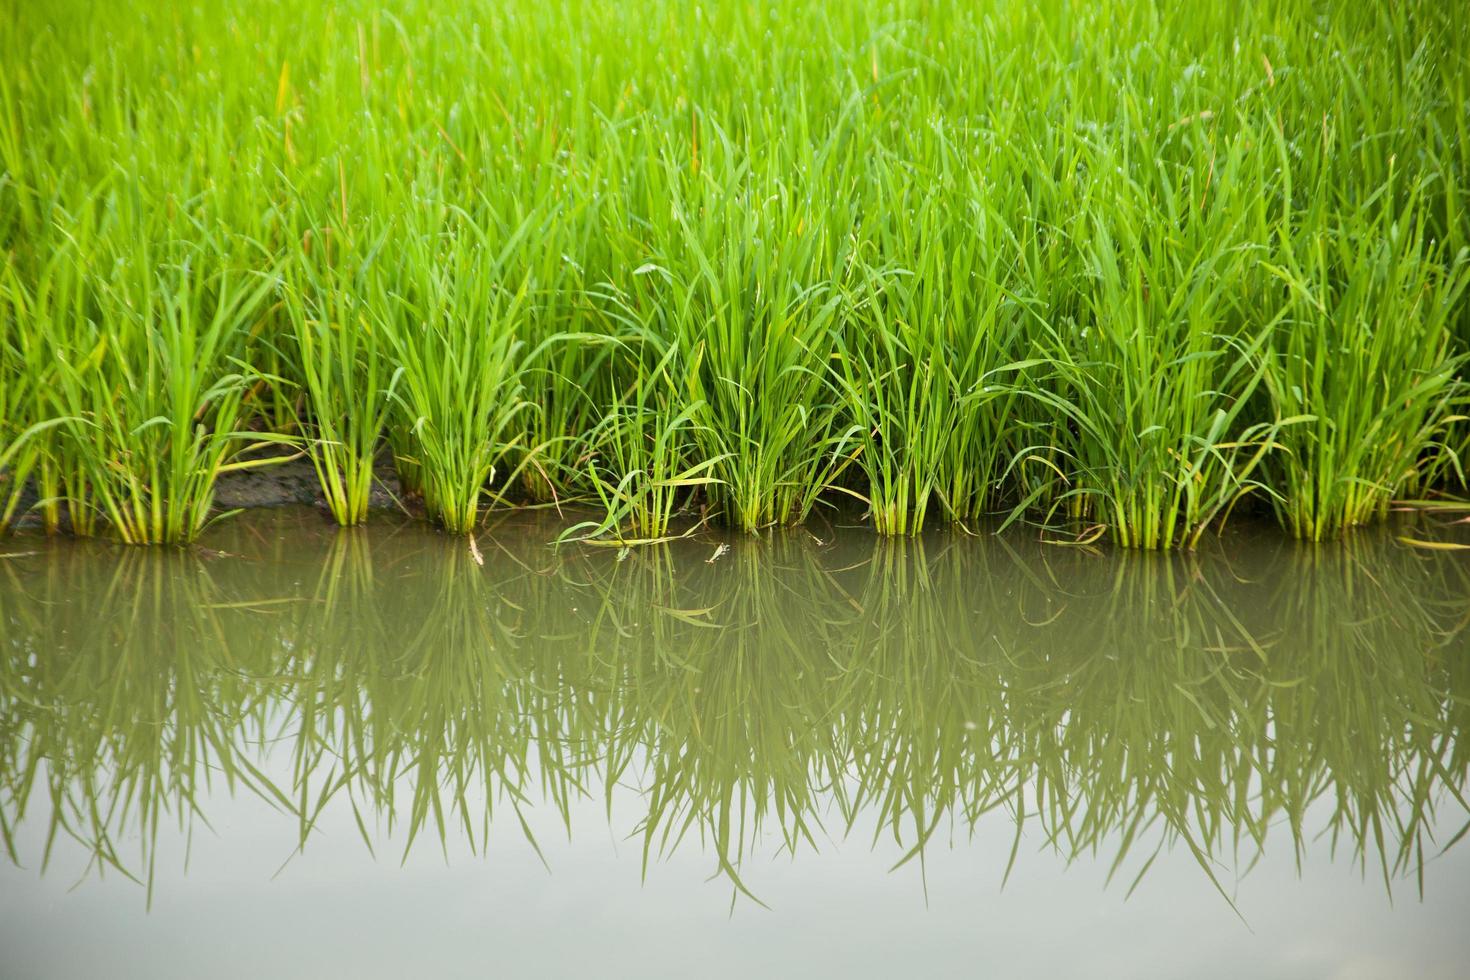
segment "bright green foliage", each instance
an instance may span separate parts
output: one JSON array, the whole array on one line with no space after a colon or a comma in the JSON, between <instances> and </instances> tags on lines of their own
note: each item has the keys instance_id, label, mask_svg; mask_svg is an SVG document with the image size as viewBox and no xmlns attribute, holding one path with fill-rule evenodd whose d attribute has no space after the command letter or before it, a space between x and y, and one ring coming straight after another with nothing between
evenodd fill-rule
<instances>
[{"instance_id":1,"label":"bright green foliage","mask_svg":"<svg viewBox=\"0 0 1470 980\"><path fill-rule=\"evenodd\" d=\"M50 392L55 369L49 346L34 325L48 321L49 289L39 283L40 295L34 294L18 281L13 269L7 266L0 294L0 534L7 530L15 517L27 479L36 474L42 487L47 485L46 477L55 471L46 451L62 419L56 415ZM54 529L60 515L53 501L41 503L48 529Z\"/></svg>"},{"instance_id":2,"label":"bright green foliage","mask_svg":"<svg viewBox=\"0 0 1470 980\"><path fill-rule=\"evenodd\" d=\"M708 487L716 482L707 472L724 461L720 456L691 463L691 419L703 406L697 402L678 411L668 367L678 351L670 347L652 369L633 373L639 381L627 395L615 393L612 406L588 439L590 455L586 464L593 489L606 514L603 520L569 528L567 537L589 530L598 535L628 525L637 539L648 540L666 536L677 505L691 487Z\"/></svg>"},{"instance_id":3,"label":"bright green foliage","mask_svg":"<svg viewBox=\"0 0 1470 980\"><path fill-rule=\"evenodd\" d=\"M282 355L299 372L305 444L333 519L343 525L355 525L366 519L372 485L374 460L388 420L396 374L390 375L391 361L358 288L383 244L382 238L360 264L341 261L335 265L320 265L304 254L288 266L291 277L281 291L290 326Z\"/></svg>"},{"instance_id":4,"label":"bright green foliage","mask_svg":"<svg viewBox=\"0 0 1470 980\"><path fill-rule=\"evenodd\" d=\"M520 359L522 345L514 328L526 305L528 284L503 281L508 251L493 252L500 245L462 213L445 209L429 218L438 228L409 237L399 282L375 304L400 369L400 424L407 428L422 476L422 492L429 515L452 533L469 533L477 523L481 493L509 449L520 440L513 427L523 408ZM511 243L527 229L524 224L510 233Z\"/></svg>"},{"instance_id":5,"label":"bright green foliage","mask_svg":"<svg viewBox=\"0 0 1470 980\"><path fill-rule=\"evenodd\" d=\"M1188 174L1178 187L1155 160L1134 164L1105 157L1090 164L1109 175L1083 211L1079 230L1089 243L1084 252L1085 302L1075 317L1045 327L1038 353L1052 371L1033 396L1069 425L1057 438L1066 459L1067 483L1053 498L1112 528L1120 544L1153 549L1193 544L1212 520L1253 486L1252 473L1271 446L1272 426L1250 420L1249 407L1266 365L1261 355L1271 324L1254 322L1238 300L1255 257L1243 224L1248 211L1231 198L1241 186L1259 187L1241 179L1239 154L1218 162L1222 186L1212 202L1202 201L1208 174Z\"/></svg>"},{"instance_id":6,"label":"bright green foliage","mask_svg":"<svg viewBox=\"0 0 1470 980\"><path fill-rule=\"evenodd\" d=\"M1013 241L992 194L1005 194L971 177L973 203L961 214L944 214L946 202L926 195L921 184L901 183L886 175L889 185L881 191L882 206L868 216L874 227L868 230L880 254L895 264L885 268L869 268L853 306L834 372L876 529L892 535L918 531L932 505L956 522L976 517L999 502L994 491L1011 447L1009 413L1016 400L1010 374L996 374L1022 342L1025 311L1014 299ZM955 148L940 134L936 165L943 169L959 166Z\"/></svg>"},{"instance_id":7,"label":"bright green foliage","mask_svg":"<svg viewBox=\"0 0 1470 980\"><path fill-rule=\"evenodd\" d=\"M775 181L747 180L733 161L725 168L727 181L695 178L683 196L672 201L666 253L644 266L638 296L642 329L677 347L680 357L675 380L693 423L692 440L697 458L712 462L713 496L725 507L729 521L744 531L805 518L834 463L831 448L838 417L825 380L843 298L837 288L822 281L822 270L841 262L816 235L805 234L802 202ZM735 152L721 143L721 157Z\"/></svg>"},{"instance_id":8,"label":"bright green foliage","mask_svg":"<svg viewBox=\"0 0 1470 980\"><path fill-rule=\"evenodd\" d=\"M1272 509L1294 534L1321 538L1382 513L1387 500L1462 474L1470 334L1461 253L1470 247L1470 22L1440 0L1237 2L902 0L839 6L795 0L686 4L264 0L192 5L55 0L0 9L0 526L11 521L28 479L46 524L86 531L100 518L126 539L187 538L206 515L211 482L252 430L302 442L337 521L364 519L375 457L387 442L405 492L454 532L475 527L483 500L601 501L609 534L660 537L686 508L748 531L801 519L845 493L865 501L876 531L909 535L936 517L965 524L990 513L1099 528L1128 547L1188 547L1238 506ZM170 379L171 393L123 391L138 378Z\"/></svg>"},{"instance_id":9,"label":"bright green foliage","mask_svg":"<svg viewBox=\"0 0 1470 980\"><path fill-rule=\"evenodd\" d=\"M1452 413L1455 396L1463 389L1454 380L1464 356L1452 356L1446 322L1464 290L1470 269L1463 254L1446 264L1426 254L1422 225L1392 225L1373 235L1330 225L1306 240L1282 244L1272 271L1291 292L1283 319L1274 334L1267 377L1273 405L1278 415L1306 416L1305 421L1282 431L1283 452L1272 459L1282 521L1298 537L1319 540L1341 529L1383 517L1394 494L1422 486L1419 469Z\"/></svg>"},{"instance_id":10,"label":"bright green foliage","mask_svg":"<svg viewBox=\"0 0 1470 980\"><path fill-rule=\"evenodd\" d=\"M58 392L68 437L59 450L67 472L81 475L92 506L102 513L123 540L132 544L189 542L207 522L215 478L230 465L229 460L250 435L237 430L247 381L234 359L249 323L273 283L248 273L202 272L195 268L195 256L185 254L159 262L151 276L118 275L97 302L101 317L86 324L73 320L57 329L74 328L59 351ZM73 512L73 527L83 529L77 511ZM77 485L69 495L74 502L81 496Z\"/></svg>"}]
</instances>

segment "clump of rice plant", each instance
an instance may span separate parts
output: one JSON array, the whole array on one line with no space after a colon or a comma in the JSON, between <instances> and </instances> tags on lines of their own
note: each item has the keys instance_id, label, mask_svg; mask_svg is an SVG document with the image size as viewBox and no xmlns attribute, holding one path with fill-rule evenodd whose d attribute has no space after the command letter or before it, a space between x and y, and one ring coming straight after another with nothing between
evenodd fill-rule
<instances>
[{"instance_id":1,"label":"clump of rice plant","mask_svg":"<svg viewBox=\"0 0 1470 980\"><path fill-rule=\"evenodd\" d=\"M1248 410L1262 376L1260 351L1269 325L1253 323L1236 301L1254 254L1244 230L1249 211L1232 198L1246 154L1238 148L1211 164L1225 186L1207 206L1200 202L1205 175L1185 169L1182 178L1167 172L1165 163L1121 165L1106 158L1093 161L1094 168L1110 176L1086 213L1086 269L1080 315L1047 325L1036 353L1052 370L1047 384L1034 395L1070 428L1063 438L1067 486L1058 492L1052 506L1074 499L1077 510L1106 525L1119 544L1146 549L1192 547L1210 524L1255 485L1254 472L1272 445L1274 426L1251 421ZM1147 182L1126 175L1145 170Z\"/></svg>"},{"instance_id":2,"label":"clump of rice plant","mask_svg":"<svg viewBox=\"0 0 1470 980\"><path fill-rule=\"evenodd\" d=\"M991 507L1009 444L1007 410L1014 396L997 372L1014 357L1021 330L1021 308L1010 292L1005 222L990 203L977 198L966 214L945 214L943 201L903 199L922 193L916 188L885 188L872 212L882 226L873 231L879 251L895 265L868 269L840 334L832 372L850 430L856 467L861 471L874 528L884 534L917 533L933 506L954 522L975 518Z\"/></svg>"},{"instance_id":3,"label":"clump of rice plant","mask_svg":"<svg viewBox=\"0 0 1470 980\"><path fill-rule=\"evenodd\" d=\"M54 487L54 456L50 451L57 427L66 421L55 412L49 380L54 373L54 364L45 334L35 328L50 319L49 304L53 301L44 275L31 289L8 263L0 280L0 533L6 532L14 522L28 480L35 474L41 487ZM40 502L48 531L54 531L59 521L59 502L54 495Z\"/></svg>"},{"instance_id":4,"label":"clump of rice plant","mask_svg":"<svg viewBox=\"0 0 1470 980\"><path fill-rule=\"evenodd\" d=\"M283 355L300 375L301 418L304 443L332 517L344 527L361 523L367 515L374 476L374 463L389 417L397 373L362 293L373 259L380 254L387 236L380 236L361 260L320 263L303 254L288 265L282 286L282 302L290 328L286 335Z\"/></svg>"},{"instance_id":5,"label":"clump of rice plant","mask_svg":"<svg viewBox=\"0 0 1470 980\"><path fill-rule=\"evenodd\" d=\"M1443 259L1425 239L1423 219L1412 211L1402 218L1387 213L1358 226L1337 220L1294 232L1284 228L1274 251L1271 270L1287 293L1284 314L1272 335L1265 378L1276 415L1307 418L1281 432L1282 451L1270 461L1279 517L1294 536L1317 541L1384 516L1395 494L1420 489L1425 455L1442 437L1463 389L1456 375L1465 358L1452 352L1447 322L1464 292L1470 273L1464 254Z\"/></svg>"},{"instance_id":6,"label":"clump of rice plant","mask_svg":"<svg viewBox=\"0 0 1470 980\"><path fill-rule=\"evenodd\" d=\"M76 328L60 351L57 383L68 436L59 451L84 477L90 502L125 543L187 543L208 523L216 478L228 469L261 464L266 460L236 461L239 451L263 437L241 430L242 402L249 384L248 370L235 359L251 323L274 284L268 277L212 270L192 248L156 258L146 251L130 258L148 269L139 275L125 265L115 274L96 280L98 317Z\"/></svg>"},{"instance_id":7,"label":"clump of rice plant","mask_svg":"<svg viewBox=\"0 0 1470 980\"><path fill-rule=\"evenodd\" d=\"M688 409L694 463L709 463L710 493L730 524L745 531L804 520L836 469L837 410L826 376L844 295L822 275L827 262L840 261L819 229L808 229L802 200L775 179L750 174L737 149L716 132L697 175L687 180L669 178L669 191L676 195L661 218L664 249L636 268L626 289L640 318L639 330L678 350L679 397Z\"/></svg>"},{"instance_id":8,"label":"clump of rice plant","mask_svg":"<svg viewBox=\"0 0 1470 980\"><path fill-rule=\"evenodd\" d=\"M664 353L651 370L637 372L634 387L627 395L615 394L612 407L586 439L589 482L606 515L599 521L582 523L568 530L567 535L617 533L621 538L626 527L635 540L655 540L668 535L674 512L698 490L708 491L717 482L707 474L724 460L719 457L691 460L692 420L702 406L697 403L679 409L671 396L675 390L668 368L679 352L674 347Z\"/></svg>"},{"instance_id":9,"label":"clump of rice plant","mask_svg":"<svg viewBox=\"0 0 1470 980\"><path fill-rule=\"evenodd\" d=\"M518 319L525 314L528 285L506 277L513 250L528 226L522 224L501 241L467 212L440 208L425 218L429 226L410 236L399 257L401 271L390 292L382 293L374 307L379 322L372 329L384 332L398 370L397 423L411 445L426 509L431 518L453 533L470 534L478 521L481 496L509 451L523 440L516 423L524 408L521 356L524 344L517 335Z\"/></svg>"}]
</instances>

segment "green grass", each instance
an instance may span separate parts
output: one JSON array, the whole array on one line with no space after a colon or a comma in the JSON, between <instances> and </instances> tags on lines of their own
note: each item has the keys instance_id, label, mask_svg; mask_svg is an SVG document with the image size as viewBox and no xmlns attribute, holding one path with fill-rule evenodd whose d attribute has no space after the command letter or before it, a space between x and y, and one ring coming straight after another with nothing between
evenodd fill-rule
<instances>
[{"instance_id":1,"label":"green grass","mask_svg":"<svg viewBox=\"0 0 1470 980\"><path fill-rule=\"evenodd\" d=\"M1241 507L1274 513L1291 534L1320 539L1381 516L1389 499L1463 481L1467 407L1470 28L1441 2L1039 3L892 1L841 10L795 0L683 5L473 2L442 11L415 0L160 6L61 0L0 11L0 525L13 522L27 480L45 523L142 541L188 539L207 516L210 482L252 433L296 441L311 458L336 521L364 521L374 459L391 454L404 492L451 532L476 527L488 502L590 500L606 506L605 532L658 537L687 508L747 531L804 520L816 507L856 496L884 535L999 513L1034 522L1098 527L1126 547L1187 549ZM169 394L128 388L143 377L172 378Z\"/></svg>"},{"instance_id":2,"label":"green grass","mask_svg":"<svg viewBox=\"0 0 1470 980\"><path fill-rule=\"evenodd\" d=\"M1245 227L1246 202L1233 199L1237 188L1255 188L1238 153L1212 163L1222 187L1212 208L1199 207L1207 174L1186 174L1178 185L1155 161L1130 162L1105 157L1094 165L1110 174L1081 213L1079 229L1089 243L1080 260L1089 287L1076 317L1042 327L1035 354L1050 370L1034 394L1051 422L1064 421L1067 430L1046 445L1062 450L1066 485L1052 493L1052 504L1109 525L1120 544L1152 549L1194 545L1205 528L1255 485L1252 472L1271 447L1272 426L1252 418L1251 401L1266 368L1262 350L1272 325L1239 302L1254 255Z\"/></svg>"},{"instance_id":3,"label":"green grass","mask_svg":"<svg viewBox=\"0 0 1470 980\"><path fill-rule=\"evenodd\" d=\"M384 330L375 327L370 309L359 291L373 260L381 253L386 238L380 237L359 261L343 256L331 264L314 262L305 248L288 267L291 278L280 291L290 327L279 355L282 363L293 366L300 376L282 384L288 393L299 392L299 415L305 448L315 469L326 503L335 520L346 527L366 520L374 472L374 462L386 430L400 373L394 369Z\"/></svg>"},{"instance_id":4,"label":"green grass","mask_svg":"<svg viewBox=\"0 0 1470 980\"><path fill-rule=\"evenodd\" d=\"M1343 528L1382 517L1395 494L1415 491L1425 483L1421 468L1438 463L1437 454L1464 389L1457 379L1466 355L1455 350L1447 322L1464 292L1470 268L1463 253L1441 262L1425 243L1426 232L1420 220L1403 226L1385 216L1359 230L1331 224L1308 239L1282 243L1270 271L1290 293L1286 313L1274 334L1267 377L1275 412L1308 417L1282 433L1285 452L1272 459L1282 521L1296 536L1318 540Z\"/></svg>"},{"instance_id":5,"label":"green grass","mask_svg":"<svg viewBox=\"0 0 1470 980\"><path fill-rule=\"evenodd\" d=\"M506 281L507 252L527 226L502 230L511 238L508 246L460 210L438 209L426 219L433 226L409 237L410 247L399 254L400 278L376 297L375 312L400 370L398 425L407 431L428 515L452 532L468 533L478 521L480 495L511 447L523 441L515 427L525 405L521 383L523 343L516 334L516 322L526 309L529 284L525 279Z\"/></svg>"}]
</instances>

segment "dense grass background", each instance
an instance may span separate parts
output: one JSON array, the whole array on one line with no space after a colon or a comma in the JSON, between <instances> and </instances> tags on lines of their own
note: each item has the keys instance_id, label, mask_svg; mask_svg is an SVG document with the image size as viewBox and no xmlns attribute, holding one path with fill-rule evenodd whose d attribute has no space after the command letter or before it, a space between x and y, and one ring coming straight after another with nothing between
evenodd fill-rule
<instances>
[{"instance_id":1,"label":"dense grass background","mask_svg":"<svg viewBox=\"0 0 1470 980\"><path fill-rule=\"evenodd\" d=\"M1382 515L1393 496L1464 482L1470 155L1470 27L1443 2L886 2L838 8L818 3L327 3L256 0L203 4L55 0L0 8L0 526L14 517L22 484L34 483L46 523L87 533L105 524L130 542L189 540L207 519L216 474L277 453L242 450L288 440L309 452L338 521L363 520L374 455L391 451L403 483L447 529L470 530L487 499L602 500L611 534L658 537L679 508L699 505L744 530L801 519L822 502L856 494L885 534L994 513L1102 529L1125 546L1187 547L1247 498L1300 537L1322 538Z\"/></svg>"}]
</instances>

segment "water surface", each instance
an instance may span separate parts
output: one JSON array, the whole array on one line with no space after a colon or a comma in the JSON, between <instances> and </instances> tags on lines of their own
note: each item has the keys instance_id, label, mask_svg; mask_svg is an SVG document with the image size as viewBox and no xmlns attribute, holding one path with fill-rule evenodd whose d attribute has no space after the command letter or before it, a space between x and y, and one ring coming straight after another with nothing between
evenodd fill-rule
<instances>
[{"instance_id":1,"label":"water surface","mask_svg":"<svg viewBox=\"0 0 1470 980\"><path fill-rule=\"evenodd\" d=\"M0 868L0 975L27 976L741 975L1462 976L1469 947L1462 922L1470 897L1466 772L1470 756L1470 558L1406 547L1387 529L1316 549L1250 531L1208 542L1199 555L1145 555L1047 545L1028 535L937 535L889 543L857 530L789 531L754 540L703 538L633 550L550 545L564 521L520 513L479 538L479 551L416 524L337 532L310 511L285 509L225 522L189 552L13 537L0 553L0 820L11 859Z\"/></svg>"}]
</instances>

